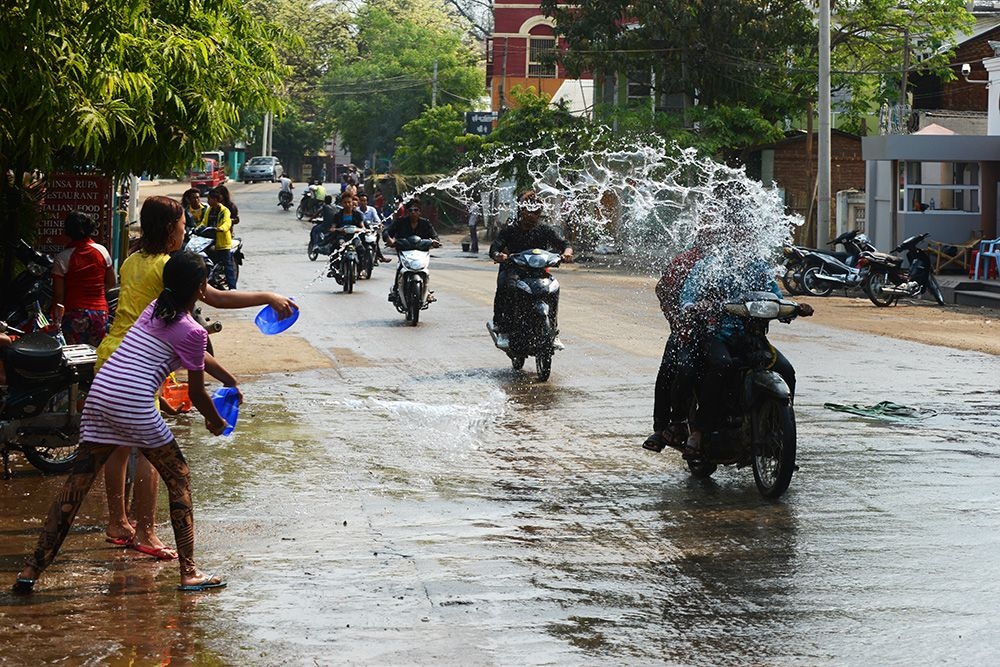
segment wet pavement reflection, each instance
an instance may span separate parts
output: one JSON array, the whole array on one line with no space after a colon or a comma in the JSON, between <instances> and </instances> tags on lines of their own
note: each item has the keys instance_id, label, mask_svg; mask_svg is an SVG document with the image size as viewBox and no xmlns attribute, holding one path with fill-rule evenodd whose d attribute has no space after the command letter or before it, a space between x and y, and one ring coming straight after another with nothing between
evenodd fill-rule
<instances>
[{"instance_id":1,"label":"wet pavement reflection","mask_svg":"<svg viewBox=\"0 0 1000 667\"><path fill-rule=\"evenodd\" d=\"M512 372L483 329L492 292L492 266L444 247L431 266L439 299L415 328L402 326L385 298L392 270L381 268L351 296L336 293L324 278L296 296L304 311L294 331L336 360L335 368L261 376L243 387L248 400L232 438L210 438L197 417L180 418L175 427L193 469L199 565L229 578L229 589L202 595L177 594L175 567L103 543L103 493L95 487L60 555L28 601L0 593L0 664L552 664L721 665L993 664L1000 658L1000 643L991 618L1000 592L1000 512L997 501L1000 366L994 357L829 330L802 321L775 331L772 339L796 365L800 469L781 502L761 500L749 470L720 469L710 480L694 480L676 454L643 451L662 330L653 295L582 270L563 272L562 327L568 349L555 357L552 380L540 385L531 372ZM15 480L0 482L0 563L12 582L59 481L20 466ZM246 286L299 291L316 272L297 247L307 227L272 214L297 235L289 239L245 221L247 246L275 247L271 265L245 277ZM934 409L940 414L918 422L885 422L825 410L823 402L874 403L881 400Z\"/></svg>"}]
</instances>

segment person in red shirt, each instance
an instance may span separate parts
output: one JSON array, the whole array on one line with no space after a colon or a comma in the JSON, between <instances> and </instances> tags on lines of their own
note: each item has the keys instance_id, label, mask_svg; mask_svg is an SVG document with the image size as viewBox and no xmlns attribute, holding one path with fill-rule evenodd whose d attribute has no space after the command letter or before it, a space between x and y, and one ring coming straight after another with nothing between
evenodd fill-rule
<instances>
[{"instance_id":1,"label":"person in red shirt","mask_svg":"<svg viewBox=\"0 0 1000 667\"><path fill-rule=\"evenodd\" d=\"M92 218L76 210L68 214L64 222L64 231L71 240L66 249L56 256L52 270L53 298L51 313L53 321L59 323L67 344L89 344L96 347L106 334L109 320L108 304L106 300L105 291L116 286L116 279L110 255L105 247L94 242L91 238L97 227Z\"/></svg>"}]
</instances>

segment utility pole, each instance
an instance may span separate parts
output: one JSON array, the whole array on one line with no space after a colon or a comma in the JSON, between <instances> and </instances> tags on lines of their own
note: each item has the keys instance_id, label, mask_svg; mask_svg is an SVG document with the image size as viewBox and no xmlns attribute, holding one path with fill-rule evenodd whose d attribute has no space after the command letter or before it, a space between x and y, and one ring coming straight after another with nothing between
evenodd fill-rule
<instances>
[{"instance_id":1,"label":"utility pole","mask_svg":"<svg viewBox=\"0 0 1000 667\"><path fill-rule=\"evenodd\" d=\"M831 102L830 79L830 0L821 0L819 19L819 62L818 85L819 121L817 187L817 230L816 245L820 248L824 247L829 237L831 190Z\"/></svg>"},{"instance_id":2,"label":"utility pole","mask_svg":"<svg viewBox=\"0 0 1000 667\"><path fill-rule=\"evenodd\" d=\"M437 90L438 82L438 61L435 59L433 69L432 99L431 108L436 107Z\"/></svg>"},{"instance_id":3,"label":"utility pole","mask_svg":"<svg viewBox=\"0 0 1000 667\"><path fill-rule=\"evenodd\" d=\"M908 27L904 27L903 63L901 77L901 90L900 107L899 111L901 125L903 120L903 115L907 102L908 71L910 64L909 33Z\"/></svg>"}]
</instances>

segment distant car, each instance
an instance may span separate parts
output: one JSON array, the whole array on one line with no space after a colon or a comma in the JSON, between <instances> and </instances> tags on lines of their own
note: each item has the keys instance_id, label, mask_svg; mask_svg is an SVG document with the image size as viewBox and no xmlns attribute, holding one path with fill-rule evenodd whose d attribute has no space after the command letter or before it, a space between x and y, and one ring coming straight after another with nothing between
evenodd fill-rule
<instances>
[{"instance_id":1,"label":"distant car","mask_svg":"<svg viewBox=\"0 0 1000 667\"><path fill-rule=\"evenodd\" d=\"M199 190L203 194L215 187L224 184L227 179L223 168L220 163L213 159L207 158L201 160L201 170L192 172L191 179L191 186Z\"/></svg>"},{"instance_id":2,"label":"distant car","mask_svg":"<svg viewBox=\"0 0 1000 667\"><path fill-rule=\"evenodd\" d=\"M252 158L244 165L243 172L243 179L244 183L250 183L260 181L266 181L275 182L283 175L283 168L278 158L271 156L258 156Z\"/></svg>"}]
</instances>

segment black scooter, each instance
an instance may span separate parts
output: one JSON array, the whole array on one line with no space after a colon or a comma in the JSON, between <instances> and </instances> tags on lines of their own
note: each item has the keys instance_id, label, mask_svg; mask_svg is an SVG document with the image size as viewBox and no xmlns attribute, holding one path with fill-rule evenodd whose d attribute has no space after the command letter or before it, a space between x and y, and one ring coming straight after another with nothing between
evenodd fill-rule
<instances>
[{"instance_id":1,"label":"black scooter","mask_svg":"<svg viewBox=\"0 0 1000 667\"><path fill-rule=\"evenodd\" d=\"M510 359L514 370L521 370L527 357L534 356L536 361L537 380L544 382L550 377L552 356L556 350L557 326L557 312L560 286L557 280L551 276L550 269L560 266L562 259L560 255L538 248L512 254L507 258L510 289L509 308L510 329L508 346L504 350ZM496 346L498 340L498 333L491 320L486 326Z\"/></svg>"},{"instance_id":2,"label":"black scooter","mask_svg":"<svg viewBox=\"0 0 1000 667\"><path fill-rule=\"evenodd\" d=\"M876 248L860 230L852 230L842 234L827 244L833 246L843 244L847 251L847 256L843 260L832 254L815 251L806 254L802 261L802 274L799 282L802 292L819 297L828 296L835 289L849 290L854 289L864 289L868 274L867 269L858 269L857 264L862 252L876 252Z\"/></svg>"},{"instance_id":3,"label":"black scooter","mask_svg":"<svg viewBox=\"0 0 1000 667\"><path fill-rule=\"evenodd\" d=\"M738 468L751 466L758 492L765 498L777 498L787 490L796 467L797 436L790 388L782 377L772 369L773 350L767 338L769 324L774 320L789 322L799 314L799 306L794 302L782 299L770 292L751 292L721 306L730 314L744 321L744 329L730 344L734 365L730 370L724 410L732 417L727 423L709 425L703 433L698 453L687 458L688 469L695 477L706 478L712 475L719 465L734 465Z\"/></svg>"},{"instance_id":4,"label":"black scooter","mask_svg":"<svg viewBox=\"0 0 1000 667\"><path fill-rule=\"evenodd\" d=\"M278 203L277 205L282 207L284 211L288 211L291 207L293 203L293 193L289 190L283 190L279 191L278 198Z\"/></svg>"},{"instance_id":5,"label":"black scooter","mask_svg":"<svg viewBox=\"0 0 1000 667\"><path fill-rule=\"evenodd\" d=\"M20 337L2 352L8 386L0 389L0 451L4 478L11 478L10 453L19 450L33 466L46 473L64 473L69 471L78 455L80 413L87 390L93 380L96 349L88 345L62 345L55 337L41 333L26 333L0 321L0 330Z\"/></svg>"},{"instance_id":6,"label":"black scooter","mask_svg":"<svg viewBox=\"0 0 1000 667\"><path fill-rule=\"evenodd\" d=\"M930 234L925 233L908 238L892 250L892 254L869 252L863 253L860 262L869 272L870 276L865 291L869 298L876 306L885 307L896 304L899 298L916 298L929 291L939 305L945 304L940 286L932 272L930 257L920 245ZM905 252L908 266L904 268L902 258L895 253Z\"/></svg>"}]
</instances>

